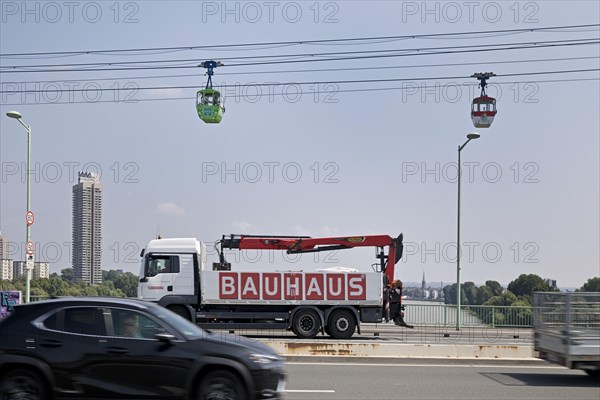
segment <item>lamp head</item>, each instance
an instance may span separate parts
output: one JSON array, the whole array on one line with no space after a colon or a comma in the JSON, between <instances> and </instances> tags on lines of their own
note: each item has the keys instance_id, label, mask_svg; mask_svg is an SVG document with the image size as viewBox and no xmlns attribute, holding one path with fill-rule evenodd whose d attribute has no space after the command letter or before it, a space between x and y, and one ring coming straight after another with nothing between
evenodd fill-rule
<instances>
[{"instance_id":1,"label":"lamp head","mask_svg":"<svg viewBox=\"0 0 600 400\"><path fill-rule=\"evenodd\" d=\"M22 115L17 111L10 111L6 113L7 116L11 118L17 119L21 119L22 117Z\"/></svg>"},{"instance_id":2,"label":"lamp head","mask_svg":"<svg viewBox=\"0 0 600 400\"><path fill-rule=\"evenodd\" d=\"M471 133L467 134L467 138L471 140L480 138L481 135L479 133L475 132L469 132Z\"/></svg>"}]
</instances>

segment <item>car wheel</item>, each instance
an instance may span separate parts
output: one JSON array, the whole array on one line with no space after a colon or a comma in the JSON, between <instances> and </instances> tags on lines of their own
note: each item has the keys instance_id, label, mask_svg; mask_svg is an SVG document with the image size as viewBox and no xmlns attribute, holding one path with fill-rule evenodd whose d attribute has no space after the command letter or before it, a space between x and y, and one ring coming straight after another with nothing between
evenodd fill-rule
<instances>
[{"instance_id":1,"label":"car wheel","mask_svg":"<svg viewBox=\"0 0 600 400\"><path fill-rule=\"evenodd\" d=\"M183 318L189 321L191 321L191 318L189 313L186 307L182 306L172 306L174 307L169 307L169 311L170 310Z\"/></svg>"},{"instance_id":2,"label":"car wheel","mask_svg":"<svg viewBox=\"0 0 600 400\"><path fill-rule=\"evenodd\" d=\"M320 318L318 314L315 310L309 309L302 309L297 312L294 317L292 325L292 329L295 334L300 338L305 339L310 339L315 337L318 333L321 327L321 323Z\"/></svg>"},{"instance_id":3,"label":"car wheel","mask_svg":"<svg viewBox=\"0 0 600 400\"><path fill-rule=\"evenodd\" d=\"M16 369L8 372L0 379L0 399L5 400L17 399L38 400L45 400L49 397L43 381L37 373L26 369L20 369Z\"/></svg>"},{"instance_id":4,"label":"car wheel","mask_svg":"<svg viewBox=\"0 0 600 400\"><path fill-rule=\"evenodd\" d=\"M353 313L350 311L345 309L341 309L333 312L329 319L328 325L328 329L331 335L335 339L347 339L353 336L356 327L356 322Z\"/></svg>"},{"instance_id":5,"label":"car wheel","mask_svg":"<svg viewBox=\"0 0 600 400\"><path fill-rule=\"evenodd\" d=\"M198 392L197 400L246 400L247 396L246 397L245 389L238 377L228 371L221 370L211 372L202 379Z\"/></svg>"}]
</instances>

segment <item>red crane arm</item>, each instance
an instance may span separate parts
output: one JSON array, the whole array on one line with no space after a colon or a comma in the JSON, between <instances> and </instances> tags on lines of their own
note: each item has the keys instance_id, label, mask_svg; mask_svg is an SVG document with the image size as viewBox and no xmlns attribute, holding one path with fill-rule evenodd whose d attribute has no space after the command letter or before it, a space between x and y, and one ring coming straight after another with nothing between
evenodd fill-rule
<instances>
[{"instance_id":1,"label":"red crane arm","mask_svg":"<svg viewBox=\"0 0 600 400\"><path fill-rule=\"evenodd\" d=\"M383 249L378 257L382 260L382 268L391 283L394 279L394 274L395 264L398 262L402 255L403 244L402 243L403 237L401 233L396 239L386 235L353 236L341 237L315 238L305 237L250 236L238 235L233 235L227 239L223 238L222 245L229 248L270 250L284 250L290 253L299 253L337 250L358 247L389 247L387 256L383 254ZM383 262L387 259L387 263Z\"/></svg>"}]
</instances>

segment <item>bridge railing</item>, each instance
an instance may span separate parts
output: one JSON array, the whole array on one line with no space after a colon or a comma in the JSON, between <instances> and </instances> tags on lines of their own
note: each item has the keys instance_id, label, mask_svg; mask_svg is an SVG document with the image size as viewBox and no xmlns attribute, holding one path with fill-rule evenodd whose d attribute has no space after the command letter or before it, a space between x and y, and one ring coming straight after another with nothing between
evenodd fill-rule
<instances>
[{"instance_id":1,"label":"bridge railing","mask_svg":"<svg viewBox=\"0 0 600 400\"><path fill-rule=\"evenodd\" d=\"M533 326L532 307L509 306L465 305L460 307L460 326L498 327L509 327L530 328ZM405 304L405 321L409 324L417 325L448 326L456 326L456 305L436 304Z\"/></svg>"}]
</instances>

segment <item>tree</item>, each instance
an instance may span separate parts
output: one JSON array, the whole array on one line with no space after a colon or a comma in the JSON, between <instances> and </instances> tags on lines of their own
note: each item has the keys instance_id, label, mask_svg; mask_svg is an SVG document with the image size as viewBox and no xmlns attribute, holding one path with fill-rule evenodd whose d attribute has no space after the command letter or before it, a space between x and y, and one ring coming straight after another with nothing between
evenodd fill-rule
<instances>
[{"instance_id":1,"label":"tree","mask_svg":"<svg viewBox=\"0 0 600 400\"><path fill-rule=\"evenodd\" d=\"M492 290L488 285L485 285L478 288L477 297L477 303L475 303L481 305L483 304L487 301L494 296L494 294Z\"/></svg>"},{"instance_id":2,"label":"tree","mask_svg":"<svg viewBox=\"0 0 600 400\"><path fill-rule=\"evenodd\" d=\"M504 290L502 286L497 281L491 280L489 280L485 282L485 286L489 287L491 289L493 296L495 296L500 295L503 291Z\"/></svg>"},{"instance_id":3,"label":"tree","mask_svg":"<svg viewBox=\"0 0 600 400\"><path fill-rule=\"evenodd\" d=\"M456 304L457 293L456 292L456 284L452 284L452 285L445 286L443 290L444 294L445 304ZM467 304L467 297L464 288L464 287L461 283L461 305L466 304Z\"/></svg>"},{"instance_id":4,"label":"tree","mask_svg":"<svg viewBox=\"0 0 600 400\"><path fill-rule=\"evenodd\" d=\"M518 278L510 282L507 289L511 292L517 296L526 296L531 297L534 291L554 291L549 285L547 285L541 277L535 274L521 274Z\"/></svg>"},{"instance_id":5,"label":"tree","mask_svg":"<svg viewBox=\"0 0 600 400\"><path fill-rule=\"evenodd\" d=\"M116 289L120 290L128 297L137 297L137 292L138 282L139 278L135 275L129 272L117 275L113 282Z\"/></svg>"},{"instance_id":6,"label":"tree","mask_svg":"<svg viewBox=\"0 0 600 400\"><path fill-rule=\"evenodd\" d=\"M505 291L501 294L493 297L484 303L484 305L501 306L510 306L518 300L516 296L510 291Z\"/></svg>"},{"instance_id":7,"label":"tree","mask_svg":"<svg viewBox=\"0 0 600 400\"><path fill-rule=\"evenodd\" d=\"M589 278L588 281L577 291L586 292L600 292L600 277Z\"/></svg>"},{"instance_id":8,"label":"tree","mask_svg":"<svg viewBox=\"0 0 600 400\"><path fill-rule=\"evenodd\" d=\"M476 285L472 282L465 282L465 283L461 285L463 290L466 297L466 302L463 304L467 304L472 305L477 304L477 294L478 290ZM462 300L461 303L463 303Z\"/></svg>"},{"instance_id":9,"label":"tree","mask_svg":"<svg viewBox=\"0 0 600 400\"><path fill-rule=\"evenodd\" d=\"M74 273L73 268L67 268L61 270L61 278L66 281L69 282L75 282L75 277Z\"/></svg>"}]
</instances>

